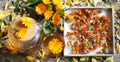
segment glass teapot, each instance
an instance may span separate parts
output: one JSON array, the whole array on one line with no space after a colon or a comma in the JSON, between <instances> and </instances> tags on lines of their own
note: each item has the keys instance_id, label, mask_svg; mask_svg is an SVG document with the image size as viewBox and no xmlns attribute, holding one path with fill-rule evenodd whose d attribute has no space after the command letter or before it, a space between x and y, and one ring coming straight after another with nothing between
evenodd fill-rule
<instances>
[{"instance_id":1,"label":"glass teapot","mask_svg":"<svg viewBox=\"0 0 120 62\"><path fill-rule=\"evenodd\" d=\"M5 46L10 50L14 50L20 52L27 52L31 49L32 49L36 46L40 39L41 33L40 35L41 30L39 24L36 22L37 21L29 17L26 18L28 18L32 21L32 25L31 28L27 29L27 34L21 39L15 37L15 32L14 28L17 28L15 27L19 28L23 27L22 22L21 21L22 17L15 19L12 23L8 30L8 35L7 36L8 38L6 42L5 41Z\"/></svg>"}]
</instances>

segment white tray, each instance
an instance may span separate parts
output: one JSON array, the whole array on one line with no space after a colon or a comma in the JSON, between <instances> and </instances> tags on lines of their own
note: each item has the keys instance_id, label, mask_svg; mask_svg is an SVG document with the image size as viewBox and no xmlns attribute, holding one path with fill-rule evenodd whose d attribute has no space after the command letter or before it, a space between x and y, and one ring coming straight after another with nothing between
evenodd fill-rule
<instances>
[{"instance_id":1,"label":"white tray","mask_svg":"<svg viewBox=\"0 0 120 62\"><path fill-rule=\"evenodd\" d=\"M113 56L115 51L114 47L115 49L114 35L114 21L113 17L114 19L113 14L114 16L113 12L113 8L102 8L88 7L84 7L80 8L72 8L68 9L70 10L64 11L69 14L71 11L82 9L88 8L97 9L102 9L103 11L101 15L100 13L100 16L105 15L109 17L110 19L110 24L109 31L112 41L112 43L113 45L107 49L112 53L108 54L96 54L97 51L101 49L101 48L96 49L98 50L93 51L88 54L71 54L70 51L71 53L71 48L67 46L67 42L68 38L67 40L66 35L67 32L71 32L70 27L70 23L69 23L65 21L64 22L64 29L65 27L64 32L64 40L65 44L64 51L64 56Z\"/></svg>"}]
</instances>

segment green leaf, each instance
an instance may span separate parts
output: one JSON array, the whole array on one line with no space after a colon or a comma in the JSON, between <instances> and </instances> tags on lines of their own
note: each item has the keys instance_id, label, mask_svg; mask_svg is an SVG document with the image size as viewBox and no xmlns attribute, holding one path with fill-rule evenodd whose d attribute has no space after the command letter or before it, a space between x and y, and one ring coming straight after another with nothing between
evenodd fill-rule
<instances>
[{"instance_id":1,"label":"green leaf","mask_svg":"<svg viewBox=\"0 0 120 62\"><path fill-rule=\"evenodd\" d=\"M18 7L19 3L19 1L17 0L14 2L13 1L13 6L16 7Z\"/></svg>"},{"instance_id":2,"label":"green leaf","mask_svg":"<svg viewBox=\"0 0 120 62\"><path fill-rule=\"evenodd\" d=\"M3 20L4 25L6 25L8 24L4 21Z\"/></svg>"},{"instance_id":3,"label":"green leaf","mask_svg":"<svg viewBox=\"0 0 120 62\"><path fill-rule=\"evenodd\" d=\"M91 6L95 7L95 5L91 3Z\"/></svg>"},{"instance_id":4,"label":"green leaf","mask_svg":"<svg viewBox=\"0 0 120 62\"><path fill-rule=\"evenodd\" d=\"M9 21L12 21L12 15L9 15Z\"/></svg>"},{"instance_id":5,"label":"green leaf","mask_svg":"<svg viewBox=\"0 0 120 62\"><path fill-rule=\"evenodd\" d=\"M48 4L47 7L48 8L52 10L53 8L52 4Z\"/></svg>"},{"instance_id":6,"label":"green leaf","mask_svg":"<svg viewBox=\"0 0 120 62\"><path fill-rule=\"evenodd\" d=\"M32 5L36 4L42 1L43 0L31 0L30 3L29 3L25 5L26 7Z\"/></svg>"},{"instance_id":7,"label":"green leaf","mask_svg":"<svg viewBox=\"0 0 120 62\"><path fill-rule=\"evenodd\" d=\"M73 59L71 58L64 58L66 57L62 58L67 62L73 62Z\"/></svg>"},{"instance_id":8,"label":"green leaf","mask_svg":"<svg viewBox=\"0 0 120 62\"><path fill-rule=\"evenodd\" d=\"M28 9L33 10L35 9L32 7L27 7Z\"/></svg>"},{"instance_id":9,"label":"green leaf","mask_svg":"<svg viewBox=\"0 0 120 62\"><path fill-rule=\"evenodd\" d=\"M52 32L51 29L50 29L47 27L43 27L43 33L46 35L50 34Z\"/></svg>"},{"instance_id":10,"label":"green leaf","mask_svg":"<svg viewBox=\"0 0 120 62\"><path fill-rule=\"evenodd\" d=\"M64 10L60 11L56 11L56 13L61 14L59 15L64 16Z\"/></svg>"},{"instance_id":11,"label":"green leaf","mask_svg":"<svg viewBox=\"0 0 120 62\"><path fill-rule=\"evenodd\" d=\"M65 19L61 18L61 26L65 25L64 24L64 20Z\"/></svg>"}]
</instances>

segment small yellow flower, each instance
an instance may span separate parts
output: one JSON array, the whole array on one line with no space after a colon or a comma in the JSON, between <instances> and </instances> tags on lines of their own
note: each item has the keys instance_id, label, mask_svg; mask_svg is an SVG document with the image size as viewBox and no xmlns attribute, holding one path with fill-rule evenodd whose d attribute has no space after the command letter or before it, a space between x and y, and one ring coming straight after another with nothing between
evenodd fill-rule
<instances>
[{"instance_id":1,"label":"small yellow flower","mask_svg":"<svg viewBox=\"0 0 120 62\"><path fill-rule=\"evenodd\" d=\"M38 4L35 8L36 12L41 15L45 12L47 8L46 7L43 3Z\"/></svg>"},{"instance_id":2,"label":"small yellow flower","mask_svg":"<svg viewBox=\"0 0 120 62\"><path fill-rule=\"evenodd\" d=\"M20 30L19 31L15 33L15 36L20 39L24 37L27 31L27 28L20 28Z\"/></svg>"},{"instance_id":3,"label":"small yellow flower","mask_svg":"<svg viewBox=\"0 0 120 62\"><path fill-rule=\"evenodd\" d=\"M56 10L62 10L62 5L61 4L57 4L55 7Z\"/></svg>"},{"instance_id":4,"label":"small yellow flower","mask_svg":"<svg viewBox=\"0 0 120 62\"><path fill-rule=\"evenodd\" d=\"M58 39L54 38L51 40L50 40L47 47L49 51L53 54L60 54L58 53L62 52L64 44L63 46L63 42Z\"/></svg>"},{"instance_id":5,"label":"small yellow flower","mask_svg":"<svg viewBox=\"0 0 120 62\"><path fill-rule=\"evenodd\" d=\"M53 11L48 9L44 14L46 20L47 20L52 16L53 12Z\"/></svg>"},{"instance_id":6,"label":"small yellow flower","mask_svg":"<svg viewBox=\"0 0 120 62\"><path fill-rule=\"evenodd\" d=\"M50 4L51 3L50 0L43 0L41 1L45 4Z\"/></svg>"},{"instance_id":7,"label":"small yellow flower","mask_svg":"<svg viewBox=\"0 0 120 62\"><path fill-rule=\"evenodd\" d=\"M64 29L64 27L60 27L60 31L63 31Z\"/></svg>"},{"instance_id":8,"label":"small yellow flower","mask_svg":"<svg viewBox=\"0 0 120 62\"><path fill-rule=\"evenodd\" d=\"M59 25L61 20L60 19L60 14L54 14L52 18L52 21L54 25L58 26Z\"/></svg>"},{"instance_id":9,"label":"small yellow flower","mask_svg":"<svg viewBox=\"0 0 120 62\"><path fill-rule=\"evenodd\" d=\"M58 5L56 4L61 4L62 1L60 0L52 0L53 4Z\"/></svg>"},{"instance_id":10,"label":"small yellow flower","mask_svg":"<svg viewBox=\"0 0 120 62\"><path fill-rule=\"evenodd\" d=\"M22 24L23 24L28 28L30 28L32 25L32 20L30 18L26 17L22 17Z\"/></svg>"}]
</instances>

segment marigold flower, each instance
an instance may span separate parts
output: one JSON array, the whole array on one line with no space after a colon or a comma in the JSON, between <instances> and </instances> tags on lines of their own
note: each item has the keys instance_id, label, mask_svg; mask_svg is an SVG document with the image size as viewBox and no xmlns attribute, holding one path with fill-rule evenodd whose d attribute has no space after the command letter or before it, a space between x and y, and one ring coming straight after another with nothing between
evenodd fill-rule
<instances>
[{"instance_id":1,"label":"marigold flower","mask_svg":"<svg viewBox=\"0 0 120 62\"><path fill-rule=\"evenodd\" d=\"M22 17L22 24L23 24L28 28L30 28L32 25L32 20L30 18L26 17Z\"/></svg>"},{"instance_id":2,"label":"marigold flower","mask_svg":"<svg viewBox=\"0 0 120 62\"><path fill-rule=\"evenodd\" d=\"M58 5L56 4L61 4L62 1L60 0L52 0L53 4Z\"/></svg>"},{"instance_id":3,"label":"marigold flower","mask_svg":"<svg viewBox=\"0 0 120 62\"><path fill-rule=\"evenodd\" d=\"M57 4L55 7L56 10L62 10L62 5L61 4Z\"/></svg>"},{"instance_id":4,"label":"marigold flower","mask_svg":"<svg viewBox=\"0 0 120 62\"><path fill-rule=\"evenodd\" d=\"M15 33L15 36L20 39L24 37L27 31L27 28L20 28L20 30L19 31Z\"/></svg>"},{"instance_id":5,"label":"marigold flower","mask_svg":"<svg viewBox=\"0 0 120 62\"><path fill-rule=\"evenodd\" d=\"M52 16L53 12L53 11L48 9L44 14L46 20L47 20Z\"/></svg>"},{"instance_id":6,"label":"marigold flower","mask_svg":"<svg viewBox=\"0 0 120 62\"><path fill-rule=\"evenodd\" d=\"M60 14L54 14L52 18L52 21L54 25L58 26L59 25L61 20L60 19Z\"/></svg>"},{"instance_id":7,"label":"marigold flower","mask_svg":"<svg viewBox=\"0 0 120 62\"><path fill-rule=\"evenodd\" d=\"M58 39L54 38L51 40L50 40L47 47L49 51L53 54L60 54L58 53L62 52L64 44L63 46L63 42Z\"/></svg>"},{"instance_id":8,"label":"marigold flower","mask_svg":"<svg viewBox=\"0 0 120 62\"><path fill-rule=\"evenodd\" d=\"M38 4L35 8L36 12L41 15L45 12L47 8L46 7L43 3Z\"/></svg>"},{"instance_id":9,"label":"marigold flower","mask_svg":"<svg viewBox=\"0 0 120 62\"><path fill-rule=\"evenodd\" d=\"M50 4L51 3L50 0L43 0L41 1L45 4Z\"/></svg>"}]
</instances>

